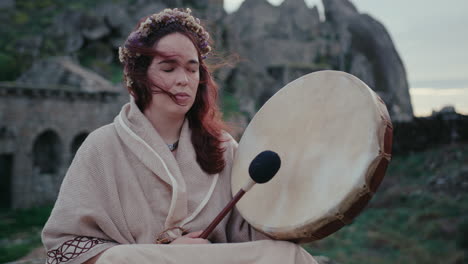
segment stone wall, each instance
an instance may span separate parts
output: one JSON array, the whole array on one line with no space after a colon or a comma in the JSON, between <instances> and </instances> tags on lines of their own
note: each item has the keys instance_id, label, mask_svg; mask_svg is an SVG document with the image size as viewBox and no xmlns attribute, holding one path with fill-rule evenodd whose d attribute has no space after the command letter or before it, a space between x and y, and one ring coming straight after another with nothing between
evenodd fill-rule
<instances>
[{"instance_id":1,"label":"stone wall","mask_svg":"<svg viewBox=\"0 0 468 264\"><path fill-rule=\"evenodd\" d=\"M438 113L434 114L430 117L419 118L415 118L410 122L394 122L393 155L402 155L417 151L421 151L432 148L439 145L446 144L468 143L468 116L458 114L453 112L451 113Z\"/></svg>"},{"instance_id":2,"label":"stone wall","mask_svg":"<svg viewBox=\"0 0 468 264\"><path fill-rule=\"evenodd\" d=\"M64 88L60 89L33 87L22 85L1 83L0 88L0 156L5 157L10 157L11 167L10 180L11 203L8 207L27 207L54 202L62 179L73 157L77 142L81 141L85 135L105 124L112 122L114 116L118 113L120 105L116 104L120 95L115 92L107 92L71 91ZM54 164L46 165L41 161L45 159L54 160Z\"/></svg>"}]
</instances>

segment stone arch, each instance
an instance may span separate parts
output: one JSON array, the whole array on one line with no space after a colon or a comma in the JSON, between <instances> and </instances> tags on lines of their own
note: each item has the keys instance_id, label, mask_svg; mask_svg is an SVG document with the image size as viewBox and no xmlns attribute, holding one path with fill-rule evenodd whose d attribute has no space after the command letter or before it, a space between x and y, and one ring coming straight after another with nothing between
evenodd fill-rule
<instances>
[{"instance_id":1,"label":"stone arch","mask_svg":"<svg viewBox=\"0 0 468 264\"><path fill-rule=\"evenodd\" d=\"M33 146L33 164L34 168L38 170L39 174L57 174L61 168L62 156L62 143L57 133L50 129L45 131L38 135L34 141Z\"/></svg>"},{"instance_id":2,"label":"stone arch","mask_svg":"<svg viewBox=\"0 0 468 264\"><path fill-rule=\"evenodd\" d=\"M86 132L82 132L78 134L73 138L70 148L71 152L71 159L72 161L77 151L88 135L90 133Z\"/></svg>"}]
</instances>

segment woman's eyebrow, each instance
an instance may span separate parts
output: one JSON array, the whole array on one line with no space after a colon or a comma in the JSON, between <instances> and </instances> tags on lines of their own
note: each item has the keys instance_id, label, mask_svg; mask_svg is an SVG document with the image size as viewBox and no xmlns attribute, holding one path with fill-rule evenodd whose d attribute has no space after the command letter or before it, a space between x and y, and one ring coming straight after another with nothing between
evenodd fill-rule
<instances>
[{"instance_id":1,"label":"woman's eyebrow","mask_svg":"<svg viewBox=\"0 0 468 264\"><path fill-rule=\"evenodd\" d=\"M199 64L198 60L192 59L193 60L189 60L188 63L189 64L194 64L198 65Z\"/></svg>"},{"instance_id":2,"label":"woman's eyebrow","mask_svg":"<svg viewBox=\"0 0 468 264\"><path fill-rule=\"evenodd\" d=\"M167 60L163 60L158 63L158 64L169 63L167 64L172 64L177 63L177 60L173 59L165 59Z\"/></svg>"},{"instance_id":3,"label":"woman's eyebrow","mask_svg":"<svg viewBox=\"0 0 468 264\"><path fill-rule=\"evenodd\" d=\"M175 59L165 59L167 60L163 60L158 63L159 64L165 64L163 63L174 64L179 62ZM197 65L199 64L198 60L192 59L188 61L187 64L193 64Z\"/></svg>"}]
</instances>

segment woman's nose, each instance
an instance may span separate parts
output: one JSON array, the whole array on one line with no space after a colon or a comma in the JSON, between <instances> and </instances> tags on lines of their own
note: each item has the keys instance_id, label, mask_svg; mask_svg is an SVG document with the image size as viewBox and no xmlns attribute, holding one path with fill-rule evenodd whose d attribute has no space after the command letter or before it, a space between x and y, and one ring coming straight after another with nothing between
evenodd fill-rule
<instances>
[{"instance_id":1,"label":"woman's nose","mask_svg":"<svg viewBox=\"0 0 468 264\"><path fill-rule=\"evenodd\" d=\"M177 76L177 81L176 79L177 83L175 84L182 86L183 86L187 85L189 80L188 79L187 73L184 71L180 71L178 75Z\"/></svg>"}]
</instances>

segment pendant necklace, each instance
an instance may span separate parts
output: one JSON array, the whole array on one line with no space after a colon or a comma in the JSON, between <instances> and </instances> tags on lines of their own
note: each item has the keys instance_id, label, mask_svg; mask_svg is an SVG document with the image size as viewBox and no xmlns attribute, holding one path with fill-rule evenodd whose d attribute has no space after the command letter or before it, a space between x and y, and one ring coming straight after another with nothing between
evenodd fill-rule
<instances>
[{"instance_id":1,"label":"pendant necklace","mask_svg":"<svg viewBox=\"0 0 468 264\"><path fill-rule=\"evenodd\" d=\"M179 141L178 139L175 143L171 144L166 144L171 152L177 149Z\"/></svg>"}]
</instances>

